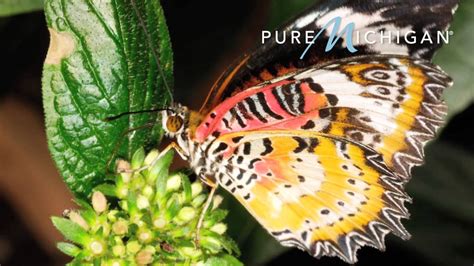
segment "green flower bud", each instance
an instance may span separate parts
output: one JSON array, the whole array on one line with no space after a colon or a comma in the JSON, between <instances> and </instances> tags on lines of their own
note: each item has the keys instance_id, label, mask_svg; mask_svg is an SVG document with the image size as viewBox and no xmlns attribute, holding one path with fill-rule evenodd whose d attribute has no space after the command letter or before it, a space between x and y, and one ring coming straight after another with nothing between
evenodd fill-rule
<instances>
[{"instance_id":1,"label":"green flower bud","mask_svg":"<svg viewBox=\"0 0 474 266\"><path fill-rule=\"evenodd\" d=\"M126 199L128 195L129 190L128 186L124 184L119 184L121 185L117 185L116 192L117 197L120 199Z\"/></svg>"},{"instance_id":2,"label":"green flower bud","mask_svg":"<svg viewBox=\"0 0 474 266\"><path fill-rule=\"evenodd\" d=\"M114 244L123 244L123 242L122 237L118 236L114 236L113 239Z\"/></svg>"},{"instance_id":3,"label":"green flower bud","mask_svg":"<svg viewBox=\"0 0 474 266\"><path fill-rule=\"evenodd\" d=\"M184 236L189 234L192 230L188 229L190 228L186 226L180 226L170 231L169 234L172 238L176 239L184 237ZM179 225L182 225L186 222L180 221L175 221L175 223ZM192 227L195 228L195 227L196 226Z\"/></svg>"},{"instance_id":4,"label":"green flower bud","mask_svg":"<svg viewBox=\"0 0 474 266\"><path fill-rule=\"evenodd\" d=\"M197 212L194 208L190 207L183 207L179 212L177 218L184 222L188 222L197 216Z\"/></svg>"},{"instance_id":5,"label":"green flower bud","mask_svg":"<svg viewBox=\"0 0 474 266\"><path fill-rule=\"evenodd\" d=\"M220 206L223 201L223 197L219 195L215 195L213 199L213 205L212 210L214 210Z\"/></svg>"},{"instance_id":6,"label":"green flower bud","mask_svg":"<svg viewBox=\"0 0 474 266\"><path fill-rule=\"evenodd\" d=\"M127 211L128 211L128 202L124 200L124 201L119 202L120 207L124 210Z\"/></svg>"},{"instance_id":7,"label":"green flower bud","mask_svg":"<svg viewBox=\"0 0 474 266\"><path fill-rule=\"evenodd\" d=\"M93 256L100 256L104 254L106 250L106 246L104 242L101 240L92 240L88 246L89 249Z\"/></svg>"},{"instance_id":8,"label":"green flower bud","mask_svg":"<svg viewBox=\"0 0 474 266\"><path fill-rule=\"evenodd\" d=\"M203 194L202 194L200 195L199 195L192 200L191 205L196 208L199 208L206 200L208 196Z\"/></svg>"},{"instance_id":9,"label":"green flower bud","mask_svg":"<svg viewBox=\"0 0 474 266\"><path fill-rule=\"evenodd\" d=\"M167 223L166 219L162 217L159 217L153 220L153 226L158 229L162 229L162 228L166 227Z\"/></svg>"},{"instance_id":10,"label":"green flower bud","mask_svg":"<svg viewBox=\"0 0 474 266\"><path fill-rule=\"evenodd\" d=\"M141 246L138 241L129 241L126 246L127 252L131 254L135 254L139 252L141 248Z\"/></svg>"},{"instance_id":11,"label":"green flower bud","mask_svg":"<svg viewBox=\"0 0 474 266\"><path fill-rule=\"evenodd\" d=\"M117 210L110 210L107 214L107 218L110 222L114 222L117 221L117 214L120 212Z\"/></svg>"},{"instance_id":12,"label":"green flower bud","mask_svg":"<svg viewBox=\"0 0 474 266\"><path fill-rule=\"evenodd\" d=\"M109 260L111 261L107 261L105 264L105 265L110 266L125 266L125 262L120 260Z\"/></svg>"},{"instance_id":13,"label":"green flower bud","mask_svg":"<svg viewBox=\"0 0 474 266\"><path fill-rule=\"evenodd\" d=\"M210 230L220 235L224 234L227 230L227 226L225 224L221 223L218 223L216 224L210 228Z\"/></svg>"},{"instance_id":14,"label":"green flower bud","mask_svg":"<svg viewBox=\"0 0 474 266\"><path fill-rule=\"evenodd\" d=\"M149 245L145 247L144 250L148 251L154 254L156 253L156 248L153 246Z\"/></svg>"},{"instance_id":15,"label":"green flower bud","mask_svg":"<svg viewBox=\"0 0 474 266\"><path fill-rule=\"evenodd\" d=\"M75 211L71 211L69 214L69 219L80 226L87 231L91 228L89 226L88 224L85 220L79 213Z\"/></svg>"},{"instance_id":16,"label":"green flower bud","mask_svg":"<svg viewBox=\"0 0 474 266\"><path fill-rule=\"evenodd\" d=\"M142 215L138 214L137 215L131 216L130 219L131 223L132 223L138 226L139 227L145 226L145 222L142 219Z\"/></svg>"},{"instance_id":17,"label":"green flower bud","mask_svg":"<svg viewBox=\"0 0 474 266\"><path fill-rule=\"evenodd\" d=\"M53 218L53 223L63 234L75 244L63 243L57 246L61 251L75 258L73 264L82 265L120 266L131 265L179 265L183 263L193 265L203 265L207 259L234 251L238 252L238 248L231 248L224 235L228 228L222 221L225 217L226 212L217 208L222 203L222 197L216 195L213 199L213 205L205 219L199 239L199 245L195 245L196 227L201 209L208 197L201 182L191 183L188 177L183 173L169 175L169 169L173 156L171 152L158 159L159 153L156 149L145 156L143 149L134 153L132 164L125 161L118 161L117 170L123 172L116 175L115 184L101 184L92 195L91 203L81 202L82 210L69 212L66 218ZM139 169L144 165L152 167L131 173L131 169ZM113 195L118 199L118 206L107 202L114 202ZM156 165L151 165L156 159Z\"/></svg>"},{"instance_id":18,"label":"green flower bud","mask_svg":"<svg viewBox=\"0 0 474 266\"><path fill-rule=\"evenodd\" d=\"M139 195L137 198L137 207L141 210L148 208L150 206L150 202L149 202L148 198L142 195Z\"/></svg>"},{"instance_id":19,"label":"green flower bud","mask_svg":"<svg viewBox=\"0 0 474 266\"><path fill-rule=\"evenodd\" d=\"M210 252L215 254L220 252L222 248L222 244L220 240L211 236L201 236L200 241L200 245L210 251Z\"/></svg>"},{"instance_id":20,"label":"green flower bud","mask_svg":"<svg viewBox=\"0 0 474 266\"><path fill-rule=\"evenodd\" d=\"M114 256L119 257L120 257L120 258L125 256L126 252L125 246L121 245L117 245L112 247L112 252Z\"/></svg>"},{"instance_id":21,"label":"green flower bud","mask_svg":"<svg viewBox=\"0 0 474 266\"><path fill-rule=\"evenodd\" d=\"M178 250L178 252L181 254L186 257L188 257L192 259L195 259L203 255L202 250L198 249L197 249L194 247L183 247Z\"/></svg>"},{"instance_id":22,"label":"green flower bud","mask_svg":"<svg viewBox=\"0 0 474 266\"><path fill-rule=\"evenodd\" d=\"M195 197L203 191L203 184L202 186L201 182L194 182L191 186L192 191L192 195L193 199Z\"/></svg>"},{"instance_id":23,"label":"green flower bud","mask_svg":"<svg viewBox=\"0 0 474 266\"><path fill-rule=\"evenodd\" d=\"M152 187L148 185L146 186L142 189L142 194L149 199L151 199L154 193L154 191Z\"/></svg>"},{"instance_id":24,"label":"green flower bud","mask_svg":"<svg viewBox=\"0 0 474 266\"><path fill-rule=\"evenodd\" d=\"M138 190L138 191L142 189L142 188L146 186L146 183L143 177L140 173L135 173L134 175L135 179L134 177L130 185L130 188L133 190Z\"/></svg>"},{"instance_id":25,"label":"green flower bud","mask_svg":"<svg viewBox=\"0 0 474 266\"><path fill-rule=\"evenodd\" d=\"M145 228L140 228L137 233L137 237L141 243L150 243L153 238L153 233L149 230Z\"/></svg>"},{"instance_id":26,"label":"green flower bud","mask_svg":"<svg viewBox=\"0 0 474 266\"><path fill-rule=\"evenodd\" d=\"M92 200L92 205L95 211L100 214L101 213L105 211L107 207L107 200L104 195L104 194L99 191L97 191L93 193Z\"/></svg>"},{"instance_id":27,"label":"green flower bud","mask_svg":"<svg viewBox=\"0 0 474 266\"><path fill-rule=\"evenodd\" d=\"M128 233L128 225L127 221L121 219L121 220L118 221L114 223L112 227L112 231L117 235L123 235L127 233Z\"/></svg>"},{"instance_id":28,"label":"green flower bud","mask_svg":"<svg viewBox=\"0 0 474 266\"><path fill-rule=\"evenodd\" d=\"M172 176L167 180L167 184L166 186L167 192L173 191L177 191L181 186L181 176L177 174L176 174Z\"/></svg>"},{"instance_id":29,"label":"green flower bud","mask_svg":"<svg viewBox=\"0 0 474 266\"><path fill-rule=\"evenodd\" d=\"M135 258L137 264L140 265L145 265L149 264L153 262L153 253L147 250L143 250L139 252L138 253Z\"/></svg>"},{"instance_id":30,"label":"green flower bud","mask_svg":"<svg viewBox=\"0 0 474 266\"><path fill-rule=\"evenodd\" d=\"M178 195L177 193L177 198L180 205L183 205L186 201L186 195L185 197L184 193L179 193Z\"/></svg>"},{"instance_id":31,"label":"green flower bud","mask_svg":"<svg viewBox=\"0 0 474 266\"><path fill-rule=\"evenodd\" d=\"M117 173L120 173L121 181L124 183L129 183L131 179L132 174L129 171L131 170L131 166L129 162L123 160L119 160L117 163Z\"/></svg>"},{"instance_id":32,"label":"green flower bud","mask_svg":"<svg viewBox=\"0 0 474 266\"><path fill-rule=\"evenodd\" d=\"M111 231L111 225L105 221L101 224L102 231L102 235L105 237L109 236Z\"/></svg>"},{"instance_id":33,"label":"green flower bud","mask_svg":"<svg viewBox=\"0 0 474 266\"><path fill-rule=\"evenodd\" d=\"M150 166L156 160L159 155L159 151L155 149L152 149L146 156L144 162L144 164Z\"/></svg>"}]
</instances>

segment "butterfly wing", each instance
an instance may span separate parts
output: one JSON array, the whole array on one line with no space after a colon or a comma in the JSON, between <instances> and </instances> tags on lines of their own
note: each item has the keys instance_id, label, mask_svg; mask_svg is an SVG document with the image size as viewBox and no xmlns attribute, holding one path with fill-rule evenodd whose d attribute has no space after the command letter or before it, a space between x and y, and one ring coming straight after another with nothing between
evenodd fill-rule
<instances>
[{"instance_id":1,"label":"butterfly wing","mask_svg":"<svg viewBox=\"0 0 474 266\"><path fill-rule=\"evenodd\" d=\"M279 29L280 34L284 33L286 40L291 40L291 32L299 32L301 36L306 36L305 32L312 31L316 34L323 28L328 21L336 17L342 17L341 29L351 22L355 22L355 31L359 32L359 36L363 36L368 32L374 31L370 36L372 40L381 40L383 30L385 36L397 36L399 32L402 37L400 43L394 42L387 42L374 44L364 43L365 38L353 38L355 48L359 50L354 54L350 53L345 45L347 41L345 36L338 40L334 48L329 52L325 52L326 44L329 39L329 32L325 31L301 61L300 58L308 44L287 42L283 44L278 44L273 40L261 45L248 55L244 56L229 68L216 82L211 90L207 99L200 112L207 113L224 100L242 91L261 83L300 69L304 69L316 64L323 64L330 61L356 56L388 54L402 55L417 59L430 60L437 49L442 45L438 42L428 43L429 42L409 44L403 37L406 33L411 32L409 36L418 40L428 37L432 40L437 40L439 31L447 30L452 20L454 12L457 7L459 0L398 0L384 1L362 0L353 1L347 0L322 0L289 23Z\"/></svg>"},{"instance_id":2,"label":"butterfly wing","mask_svg":"<svg viewBox=\"0 0 474 266\"><path fill-rule=\"evenodd\" d=\"M414 60L404 57L382 56L371 56L347 59L297 72L271 84L249 89L231 97L215 108L197 129L195 135L197 141L203 141L209 137L239 132L243 134L250 131L261 130L302 130L318 132L340 137L361 143L382 154L386 164L402 177L408 179L410 175L410 168L423 162L423 147L426 142L434 137L437 128L442 124L447 109L442 99L443 90L451 85L451 79L439 68L423 60Z\"/></svg>"},{"instance_id":3,"label":"butterfly wing","mask_svg":"<svg viewBox=\"0 0 474 266\"><path fill-rule=\"evenodd\" d=\"M409 217L403 203L409 199L403 191L403 180L393 174L384 163L381 155L366 146L341 138L304 131L284 131L258 131L245 134L234 133L225 135L215 140L208 150L216 157L216 178L224 188L233 194L262 225L278 240L284 245L297 247L308 252L316 257L325 256L338 256L349 263L356 263L356 250L365 244L384 250L384 237L389 231L405 239L410 238L399 219Z\"/></svg>"}]
</instances>

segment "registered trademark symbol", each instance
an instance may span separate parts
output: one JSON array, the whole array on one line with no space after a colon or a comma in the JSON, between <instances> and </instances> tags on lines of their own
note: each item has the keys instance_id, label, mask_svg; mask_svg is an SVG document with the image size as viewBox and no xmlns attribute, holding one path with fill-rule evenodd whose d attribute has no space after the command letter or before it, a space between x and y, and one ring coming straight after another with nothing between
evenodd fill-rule
<instances>
[{"instance_id":1,"label":"registered trademark symbol","mask_svg":"<svg viewBox=\"0 0 474 266\"><path fill-rule=\"evenodd\" d=\"M449 31L449 35L452 35L450 36L454 35L454 31Z\"/></svg>"}]
</instances>

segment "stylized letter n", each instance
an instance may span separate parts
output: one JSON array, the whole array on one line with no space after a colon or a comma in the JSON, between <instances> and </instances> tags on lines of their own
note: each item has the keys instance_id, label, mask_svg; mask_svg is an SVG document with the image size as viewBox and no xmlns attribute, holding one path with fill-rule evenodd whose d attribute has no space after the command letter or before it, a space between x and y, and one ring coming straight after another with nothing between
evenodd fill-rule
<instances>
[{"instance_id":1,"label":"stylized letter n","mask_svg":"<svg viewBox=\"0 0 474 266\"><path fill-rule=\"evenodd\" d=\"M339 30L341 26L342 21L342 17L335 17L328 22L318 33L313 39L311 43L307 47L299 59L303 59L306 54L309 50L315 43L317 38L329 28L334 23L327 45L326 43L325 53L331 51L334 47L339 39L346 33L346 39L347 49L352 53L359 51L354 47L352 38L354 31L355 27L355 23L352 22L346 25L343 30L339 34Z\"/></svg>"}]
</instances>

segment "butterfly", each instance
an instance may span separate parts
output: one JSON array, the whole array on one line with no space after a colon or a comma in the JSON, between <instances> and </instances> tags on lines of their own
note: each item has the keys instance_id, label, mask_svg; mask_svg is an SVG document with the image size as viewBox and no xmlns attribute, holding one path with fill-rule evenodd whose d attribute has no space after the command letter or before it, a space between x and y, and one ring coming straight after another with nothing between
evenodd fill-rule
<instances>
[{"instance_id":1,"label":"butterfly","mask_svg":"<svg viewBox=\"0 0 474 266\"><path fill-rule=\"evenodd\" d=\"M174 149L188 163L202 181L214 188L220 186L232 194L269 233L285 246L297 247L318 258L322 256L336 256L349 263L356 263L356 250L365 245L385 250L384 238L390 232L404 239L411 237L400 221L409 217L409 212L403 203L412 201L403 189L410 178L411 167L423 164L423 148L426 142L432 139L443 122L447 109L442 97L443 91L452 85L451 77L430 62L440 43L372 43L361 41L355 45L356 54L347 50L347 36L341 36L331 51L326 52L323 45L314 45L302 60L300 56L306 48L304 44L279 44L273 41L261 45L235 63L217 80L201 110L195 111L176 103L162 112L162 124L166 135L175 141L165 150ZM447 30L457 6L457 0L329 1L325 0L312 7L282 28L285 32L313 30L317 32L322 29L323 22L339 16L345 23L353 22L358 32L374 31L376 38L388 32L407 32L420 39L425 35L435 36L438 31ZM330 38L327 29L318 41L324 44Z\"/></svg>"}]
</instances>

